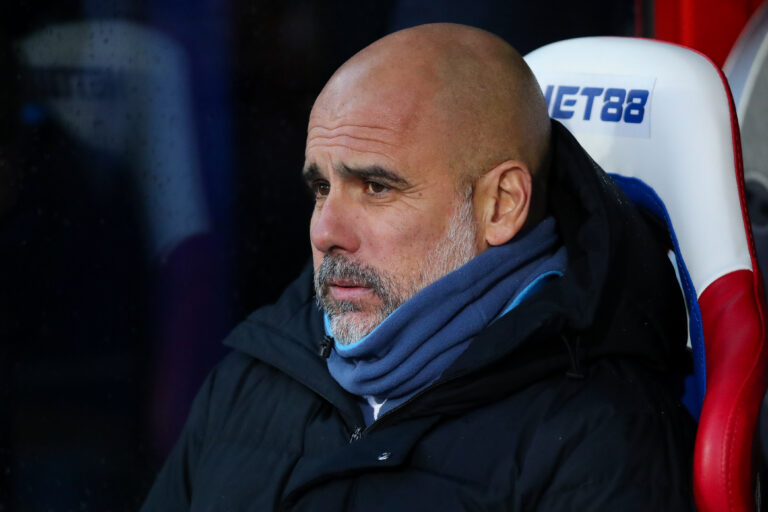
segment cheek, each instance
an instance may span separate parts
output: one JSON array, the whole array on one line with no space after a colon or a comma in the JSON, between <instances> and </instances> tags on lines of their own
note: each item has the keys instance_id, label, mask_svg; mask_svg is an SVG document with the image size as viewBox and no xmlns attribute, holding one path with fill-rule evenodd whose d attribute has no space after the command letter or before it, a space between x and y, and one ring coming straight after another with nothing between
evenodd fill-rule
<instances>
[{"instance_id":1,"label":"cheek","mask_svg":"<svg viewBox=\"0 0 768 512\"><path fill-rule=\"evenodd\" d=\"M429 250L443 236L443 224L438 222L429 222L433 219L413 215L409 217L399 217L391 219L376 226L376 229L370 229L369 236L371 254L383 264L398 268L419 267L423 264L423 256L427 254Z\"/></svg>"}]
</instances>

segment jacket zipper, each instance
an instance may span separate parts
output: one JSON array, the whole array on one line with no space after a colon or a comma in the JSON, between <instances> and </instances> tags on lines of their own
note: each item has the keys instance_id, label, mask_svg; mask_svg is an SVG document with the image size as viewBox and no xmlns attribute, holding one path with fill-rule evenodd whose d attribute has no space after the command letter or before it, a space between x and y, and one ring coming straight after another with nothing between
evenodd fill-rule
<instances>
[{"instance_id":1,"label":"jacket zipper","mask_svg":"<svg viewBox=\"0 0 768 512\"><path fill-rule=\"evenodd\" d=\"M425 394L438 386L428 386L428 387L418 392L411 398L387 412L378 419L366 427L356 427L350 437L350 443L361 439L371 432L375 427L379 427L382 423L386 423L385 419L390 420L396 413L415 401ZM463 375L461 374L453 376L452 378L440 382L440 385L447 383L459 378Z\"/></svg>"},{"instance_id":2,"label":"jacket zipper","mask_svg":"<svg viewBox=\"0 0 768 512\"><path fill-rule=\"evenodd\" d=\"M354 430L351 435L349 441L349 443L360 440L362 437L363 427L357 426Z\"/></svg>"}]
</instances>

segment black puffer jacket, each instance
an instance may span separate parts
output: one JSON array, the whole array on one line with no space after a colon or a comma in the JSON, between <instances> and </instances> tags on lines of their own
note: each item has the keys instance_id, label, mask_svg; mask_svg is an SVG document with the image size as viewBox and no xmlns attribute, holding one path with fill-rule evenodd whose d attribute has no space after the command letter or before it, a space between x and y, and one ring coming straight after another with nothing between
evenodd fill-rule
<instances>
[{"instance_id":1,"label":"black puffer jacket","mask_svg":"<svg viewBox=\"0 0 768 512\"><path fill-rule=\"evenodd\" d=\"M676 398L678 377L685 363L685 312L674 274L660 241L636 210L561 125L554 124L554 159L549 191L550 210L556 218L569 256L568 272L481 333L466 352L432 386L365 429L358 404L331 377L317 350L323 335L321 316L314 305L310 270L289 287L277 304L258 310L232 333L225 343L235 350L211 373L194 404L182 436L159 476L142 511L341 511L567 510L680 511L692 508L689 481L694 425Z\"/></svg>"}]
</instances>

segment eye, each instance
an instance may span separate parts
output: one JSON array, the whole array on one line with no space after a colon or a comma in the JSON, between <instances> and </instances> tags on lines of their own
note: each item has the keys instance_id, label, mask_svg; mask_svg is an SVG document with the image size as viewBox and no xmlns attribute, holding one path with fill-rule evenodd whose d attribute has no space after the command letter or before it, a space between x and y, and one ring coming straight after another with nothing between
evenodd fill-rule
<instances>
[{"instance_id":1,"label":"eye","mask_svg":"<svg viewBox=\"0 0 768 512\"><path fill-rule=\"evenodd\" d=\"M310 187L316 198L324 198L329 194L330 190L330 185L327 181L323 180L316 180L311 183Z\"/></svg>"},{"instance_id":2,"label":"eye","mask_svg":"<svg viewBox=\"0 0 768 512\"><path fill-rule=\"evenodd\" d=\"M373 181L366 181L365 184L366 188L366 192L375 195L381 194L389 190L389 187L380 183Z\"/></svg>"}]
</instances>

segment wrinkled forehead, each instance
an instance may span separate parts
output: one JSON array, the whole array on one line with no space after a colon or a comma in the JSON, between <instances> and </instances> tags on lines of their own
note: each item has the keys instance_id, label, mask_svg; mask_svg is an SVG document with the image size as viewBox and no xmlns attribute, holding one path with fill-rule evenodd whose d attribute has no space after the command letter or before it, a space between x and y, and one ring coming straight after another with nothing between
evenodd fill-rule
<instances>
[{"instance_id":1,"label":"wrinkled forehead","mask_svg":"<svg viewBox=\"0 0 768 512\"><path fill-rule=\"evenodd\" d=\"M420 129L423 112L423 105L414 94L391 88L371 88L351 89L345 94L321 95L313 110L309 121L305 154L308 165L330 157L335 163L360 164L379 164L397 168L402 171L422 165L424 160L431 157L432 136L429 130Z\"/></svg>"}]
</instances>

